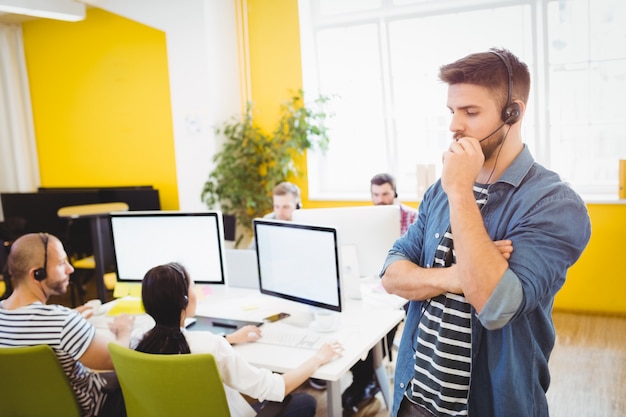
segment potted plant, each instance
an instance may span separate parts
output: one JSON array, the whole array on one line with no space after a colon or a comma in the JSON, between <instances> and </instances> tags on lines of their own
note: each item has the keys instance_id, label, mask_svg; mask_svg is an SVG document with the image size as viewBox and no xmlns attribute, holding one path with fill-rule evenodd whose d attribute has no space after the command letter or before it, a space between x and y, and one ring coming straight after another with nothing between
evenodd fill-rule
<instances>
[{"instance_id":1,"label":"potted plant","mask_svg":"<svg viewBox=\"0 0 626 417\"><path fill-rule=\"evenodd\" d=\"M300 90L281 106L280 116L276 127L271 134L265 133L255 124L253 104L248 102L243 116L235 118L216 129L216 133L225 137L222 150L214 156L215 168L209 175L201 194L202 199L209 209L219 208L225 214L230 214L236 217L238 226L243 228L242 232L237 231L236 248L245 235L251 233L253 219L264 215L272 210L272 191L275 185L291 177L298 177L301 173L294 161L294 157L301 155L308 149L326 150L329 142L325 122L328 117L324 107L329 99L322 95L309 106L304 102L304 92Z\"/></svg>"}]
</instances>

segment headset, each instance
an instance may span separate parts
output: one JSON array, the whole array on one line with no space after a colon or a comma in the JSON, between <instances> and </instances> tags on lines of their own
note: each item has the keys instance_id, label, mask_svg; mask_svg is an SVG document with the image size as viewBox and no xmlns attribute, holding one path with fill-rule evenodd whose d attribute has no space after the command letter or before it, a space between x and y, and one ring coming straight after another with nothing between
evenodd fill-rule
<instances>
[{"instance_id":1,"label":"headset","mask_svg":"<svg viewBox=\"0 0 626 417\"><path fill-rule=\"evenodd\" d=\"M512 97L513 91L513 72L511 64L507 57L500 53L491 49L490 52L498 57L504 64L507 70L508 76L508 86L507 101L505 106L502 111L501 118L504 123L510 125L515 124L519 119L521 115L521 108L519 104L514 102Z\"/></svg>"},{"instance_id":2,"label":"headset","mask_svg":"<svg viewBox=\"0 0 626 417\"><path fill-rule=\"evenodd\" d=\"M37 268L34 272L34 276L35 280L40 281L44 280L47 276L47 255L48 237L48 233L39 233L42 242L44 247L44 260L43 267Z\"/></svg>"},{"instance_id":3,"label":"headset","mask_svg":"<svg viewBox=\"0 0 626 417\"><path fill-rule=\"evenodd\" d=\"M501 113L501 119L504 122L488 135L478 141L481 142L491 137L503 127L506 125L513 125L518 121L521 115L521 109L520 105L512 101L513 79L513 73L511 65L508 59L502 54L493 50L487 51L497 56L504 64L507 70L508 78L508 84L507 101Z\"/></svg>"},{"instance_id":4,"label":"headset","mask_svg":"<svg viewBox=\"0 0 626 417\"><path fill-rule=\"evenodd\" d=\"M179 264L175 262L170 262L172 263L167 264L170 268L176 272L182 277L184 284L184 299L182 303L182 308L185 309L187 308L189 300L188 298L188 294L189 282L183 269Z\"/></svg>"}]
</instances>

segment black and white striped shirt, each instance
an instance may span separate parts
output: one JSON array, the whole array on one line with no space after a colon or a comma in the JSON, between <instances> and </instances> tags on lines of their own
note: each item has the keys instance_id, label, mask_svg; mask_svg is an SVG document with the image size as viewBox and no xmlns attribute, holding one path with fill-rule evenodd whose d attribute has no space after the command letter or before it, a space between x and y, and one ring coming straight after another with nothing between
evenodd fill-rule
<instances>
[{"instance_id":1,"label":"black and white striped shirt","mask_svg":"<svg viewBox=\"0 0 626 417\"><path fill-rule=\"evenodd\" d=\"M59 305L48 305L38 302L13 310L5 310L0 301L0 348L40 345L49 345L55 352L63 369L71 383L83 416L93 416L102 405L106 397L102 392L102 388L105 384L105 380L77 361L85 352L95 336L95 328L76 311Z\"/></svg>"},{"instance_id":2,"label":"black and white striped shirt","mask_svg":"<svg viewBox=\"0 0 626 417\"><path fill-rule=\"evenodd\" d=\"M420 320L415 352L414 376L407 394L409 400L422 406L436 416L464 416L468 415L467 404L471 372L471 306L462 294L445 293L431 299L426 303ZM448 267L456 262L452 233L449 227L437 248L433 263L434 267ZM474 189L477 203L481 208L486 203L487 197L486 186L475 185Z\"/></svg>"}]
</instances>

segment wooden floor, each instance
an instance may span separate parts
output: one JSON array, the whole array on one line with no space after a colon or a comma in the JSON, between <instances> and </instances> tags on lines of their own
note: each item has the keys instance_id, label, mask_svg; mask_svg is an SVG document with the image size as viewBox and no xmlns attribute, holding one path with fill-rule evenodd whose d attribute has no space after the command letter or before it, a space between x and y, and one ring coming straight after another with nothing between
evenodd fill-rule
<instances>
[{"instance_id":1,"label":"wooden floor","mask_svg":"<svg viewBox=\"0 0 626 417\"><path fill-rule=\"evenodd\" d=\"M549 363L551 371L552 381L547 393L551 417L621 417L626 415L626 317L571 313L567 312L554 312L553 317L557 334L557 341ZM362 410L353 415L357 417L385 417L389 415L379 393L376 398ZM307 392L315 396L318 402L316 417L323 417L327 416L325 391L318 391L303 385L299 390ZM342 385L349 385L349 380L342 381ZM388 368L392 369L394 364L389 364Z\"/></svg>"}]
</instances>

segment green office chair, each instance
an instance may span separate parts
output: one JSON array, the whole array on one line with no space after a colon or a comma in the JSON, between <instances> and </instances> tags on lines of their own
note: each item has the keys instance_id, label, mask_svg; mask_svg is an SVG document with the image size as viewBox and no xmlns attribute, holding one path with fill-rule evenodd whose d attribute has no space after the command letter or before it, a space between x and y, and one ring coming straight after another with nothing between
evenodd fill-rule
<instances>
[{"instance_id":1,"label":"green office chair","mask_svg":"<svg viewBox=\"0 0 626 417\"><path fill-rule=\"evenodd\" d=\"M81 413L72 388L52 348L46 344L37 346L6 348L0 348L0 392L2 396L0 403L0 417L80 417Z\"/></svg>"},{"instance_id":2,"label":"green office chair","mask_svg":"<svg viewBox=\"0 0 626 417\"><path fill-rule=\"evenodd\" d=\"M149 354L132 350L110 342L109 349L125 401L127 417L161 417L192 416L231 417L221 377L214 357L210 354L189 354L171 355ZM287 396L283 402L268 402L266 407L259 412L258 417L276 417L280 415L291 398Z\"/></svg>"},{"instance_id":3,"label":"green office chair","mask_svg":"<svg viewBox=\"0 0 626 417\"><path fill-rule=\"evenodd\" d=\"M163 417L211 415L217 417L229 417L230 413L223 386L214 357L209 354L168 355L148 354L132 350L110 342L109 349L122 390L128 417Z\"/></svg>"}]
</instances>

